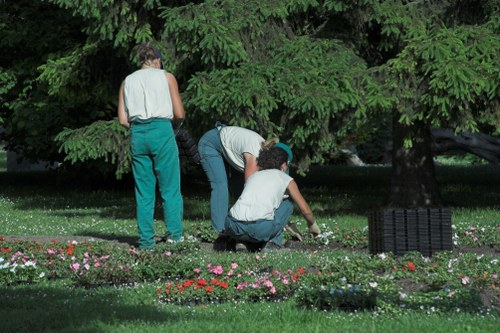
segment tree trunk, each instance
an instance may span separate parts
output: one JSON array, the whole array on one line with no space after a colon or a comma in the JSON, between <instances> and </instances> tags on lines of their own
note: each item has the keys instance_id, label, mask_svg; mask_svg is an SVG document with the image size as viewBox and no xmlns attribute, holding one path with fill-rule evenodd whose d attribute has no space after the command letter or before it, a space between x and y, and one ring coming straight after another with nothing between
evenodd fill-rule
<instances>
[{"instance_id":1,"label":"tree trunk","mask_svg":"<svg viewBox=\"0 0 500 333\"><path fill-rule=\"evenodd\" d=\"M426 123L419 121L415 122L413 126L406 126L399 123L397 117L393 118L393 136L392 169L391 185L388 205L391 207L406 208L427 207L436 207L442 205L442 201L440 196L436 179L432 151L432 140L430 128ZM413 144L411 148L404 148L404 140L411 137Z\"/></svg>"}]
</instances>

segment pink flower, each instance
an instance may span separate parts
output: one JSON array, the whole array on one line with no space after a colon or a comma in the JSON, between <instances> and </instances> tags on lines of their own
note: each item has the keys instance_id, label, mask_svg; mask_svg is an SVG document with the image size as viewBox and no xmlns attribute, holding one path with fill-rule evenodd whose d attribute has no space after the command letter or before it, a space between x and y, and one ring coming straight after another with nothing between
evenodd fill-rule
<instances>
[{"instance_id":1,"label":"pink flower","mask_svg":"<svg viewBox=\"0 0 500 333\"><path fill-rule=\"evenodd\" d=\"M273 285L270 289L271 294L275 294L276 292L276 290L274 286Z\"/></svg>"},{"instance_id":2,"label":"pink flower","mask_svg":"<svg viewBox=\"0 0 500 333\"><path fill-rule=\"evenodd\" d=\"M232 263L231 265L231 269L236 269L239 265L236 263Z\"/></svg>"},{"instance_id":3,"label":"pink flower","mask_svg":"<svg viewBox=\"0 0 500 333\"><path fill-rule=\"evenodd\" d=\"M492 274L492 278L495 279L499 278L498 277L498 274Z\"/></svg>"},{"instance_id":4,"label":"pink flower","mask_svg":"<svg viewBox=\"0 0 500 333\"><path fill-rule=\"evenodd\" d=\"M96 268L101 266L101 265L97 260L94 264L95 269Z\"/></svg>"},{"instance_id":5,"label":"pink flower","mask_svg":"<svg viewBox=\"0 0 500 333\"><path fill-rule=\"evenodd\" d=\"M236 288L237 290L241 290L248 286L248 283L247 282L243 282L243 283L238 284Z\"/></svg>"},{"instance_id":6,"label":"pink flower","mask_svg":"<svg viewBox=\"0 0 500 333\"><path fill-rule=\"evenodd\" d=\"M234 274L234 270L232 269L231 268L228 272L227 276L232 276Z\"/></svg>"},{"instance_id":7,"label":"pink flower","mask_svg":"<svg viewBox=\"0 0 500 333\"><path fill-rule=\"evenodd\" d=\"M47 249L47 253L50 255L52 255L56 253L57 252L53 249Z\"/></svg>"},{"instance_id":8,"label":"pink flower","mask_svg":"<svg viewBox=\"0 0 500 333\"><path fill-rule=\"evenodd\" d=\"M198 268L194 268L193 270L196 274L200 274L201 270Z\"/></svg>"},{"instance_id":9,"label":"pink flower","mask_svg":"<svg viewBox=\"0 0 500 333\"><path fill-rule=\"evenodd\" d=\"M172 255L171 251L166 251L168 252L165 252L166 257L167 256L171 256Z\"/></svg>"},{"instance_id":10,"label":"pink flower","mask_svg":"<svg viewBox=\"0 0 500 333\"><path fill-rule=\"evenodd\" d=\"M80 268L80 264L78 263L73 263L71 264L70 265L70 269L75 270L73 271L78 271Z\"/></svg>"},{"instance_id":11,"label":"pink flower","mask_svg":"<svg viewBox=\"0 0 500 333\"><path fill-rule=\"evenodd\" d=\"M208 264L207 267L208 271L214 274L218 275L222 274L223 270L222 266L220 265L216 265L218 266L214 267L210 264Z\"/></svg>"},{"instance_id":12,"label":"pink flower","mask_svg":"<svg viewBox=\"0 0 500 333\"><path fill-rule=\"evenodd\" d=\"M273 286L273 284L270 280L266 280L262 283L266 286L269 287L269 288Z\"/></svg>"},{"instance_id":13,"label":"pink flower","mask_svg":"<svg viewBox=\"0 0 500 333\"><path fill-rule=\"evenodd\" d=\"M282 282L284 285L288 285L289 283L288 279L284 278L282 281Z\"/></svg>"},{"instance_id":14,"label":"pink flower","mask_svg":"<svg viewBox=\"0 0 500 333\"><path fill-rule=\"evenodd\" d=\"M470 281L469 277L468 276L464 276L463 278L462 276L461 282L464 286L465 285L469 283Z\"/></svg>"},{"instance_id":15,"label":"pink flower","mask_svg":"<svg viewBox=\"0 0 500 333\"><path fill-rule=\"evenodd\" d=\"M87 262L84 266L85 269L88 270L90 269L90 266Z\"/></svg>"}]
</instances>

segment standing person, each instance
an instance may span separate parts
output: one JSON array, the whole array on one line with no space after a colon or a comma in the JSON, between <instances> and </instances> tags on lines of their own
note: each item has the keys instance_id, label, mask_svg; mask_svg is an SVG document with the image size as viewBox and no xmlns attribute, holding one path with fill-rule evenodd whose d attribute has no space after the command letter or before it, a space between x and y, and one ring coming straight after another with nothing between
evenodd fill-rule
<instances>
[{"instance_id":1,"label":"standing person","mask_svg":"<svg viewBox=\"0 0 500 333\"><path fill-rule=\"evenodd\" d=\"M307 223L309 232L315 237L320 234L320 230L314 218L312 211L300 191L296 182L286 173L291 156L286 152L291 151L286 145L281 144L260 152L257 162L260 170L248 178L242 194L230 210L225 222L225 233L236 242L236 251L247 250L247 244L249 248L262 248L266 250L278 249L282 247L282 233L289 220L293 210L293 202L296 203Z\"/></svg>"},{"instance_id":2,"label":"standing person","mask_svg":"<svg viewBox=\"0 0 500 333\"><path fill-rule=\"evenodd\" d=\"M210 203L212 228L221 233L224 229L224 222L228 212L229 206L229 197L230 187L233 196L237 198L243 189L244 183L252 174L258 170L257 165L257 158L263 143L266 146L272 145L278 140L271 140L265 141L263 137L251 130L235 126L228 126L217 124L215 128L205 133L199 141L198 146L201 159L201 164L203 169L206 174L211 186L211 196Z\"/></svg>"},{"instance_id":3,"label":"standing person","mask_svg":"<svg viewBox=\"0 0 500 333\"><path fill-rule=\"evenodd\" d=\"M177 146L173 129L172 121L182 122L185 114L175 77L162 69L162 61L160 51L148 42L136 47L136 56L141 68L126 77L120 88L118 106L118 114L119 124L131 130L131 143L132 167L135 183L135 191L137 210L137 218L139 237L139 248L150 249L155 246L154 237L154 214L156 187L157 181L162 201L168 240L175 242L182 240L183 228L182 222L183 210L183 202L180 189L180 166Z\"/></svg>"}]
</instances>

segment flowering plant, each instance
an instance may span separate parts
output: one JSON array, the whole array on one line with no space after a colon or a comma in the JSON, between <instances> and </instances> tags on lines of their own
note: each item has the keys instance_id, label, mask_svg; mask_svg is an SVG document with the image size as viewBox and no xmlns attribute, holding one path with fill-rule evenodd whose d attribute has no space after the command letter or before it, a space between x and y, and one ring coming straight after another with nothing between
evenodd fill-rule
<instances>
[{"instance_id":1,"label":"flowering plant","mask_svg":"<svg viewBox=\"0 0 500 333\"><path fill-rule=\"evenodd\" d=\"M279 300L287 298L297 287L302 275L307 273L302 267L294 271L290 270L283 272L276 270L257 272L247 269L242 269L238 263L234 262L227 269L220 265L216 265L208 264L205 269L197 268L193 270L194 276L184 280L169 281L157 289L157 293L160 299L165 302L170 303L184 304L189 303L210 303L223 301L229 301L244 300L248 301L271 300Z\"/></svg>"}]
</instances>

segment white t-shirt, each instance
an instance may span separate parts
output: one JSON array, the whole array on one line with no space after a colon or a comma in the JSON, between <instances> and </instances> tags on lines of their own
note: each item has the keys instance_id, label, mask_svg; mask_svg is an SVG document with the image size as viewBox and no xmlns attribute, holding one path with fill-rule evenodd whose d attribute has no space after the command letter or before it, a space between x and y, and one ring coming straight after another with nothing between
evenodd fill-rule
<instances>
[{"instance_id":1,"label":"white t-shirt","mask_svg":"<svg viewBox=\"0 0 500 333\"><path fill-rule=\"evenodd\" d=\"M234 126L225 126L220 131L220 137L223 149L223 153L225 158L233 167L243 173L245 166L244 153L248 153L256 157L258 157L261 148L260 144L265 140L258 134L248 129Z\"/></svg>"},{"instance_id":2,"label":"white t-shirt","mask_svg":"<svg viewBox=\"0 0 500 333\"><path fill-rule=\"evenodd\" d=\"M285 192L289 183L294 179L281 170L273 169L257 171L248 178L243 191L239 198L230 210L229 214L238 221L254 221L262 219L270 220L274 219L274 213L281 203Z\"/></svg>"},{"instance_id":3,"label":"white t-shirt","mask_svg":"<svg viewBox=\"0 0 500 333\"><path fill-rule=\"evenodd\" d=\"M124 87L124 97L125 107L129 120L136 118L142 119L159 118L164 118L173 119L173 108L169 88L168 80L163 69L145 68L136 71L126 77Z\"/></svg>"}]
</instances>

